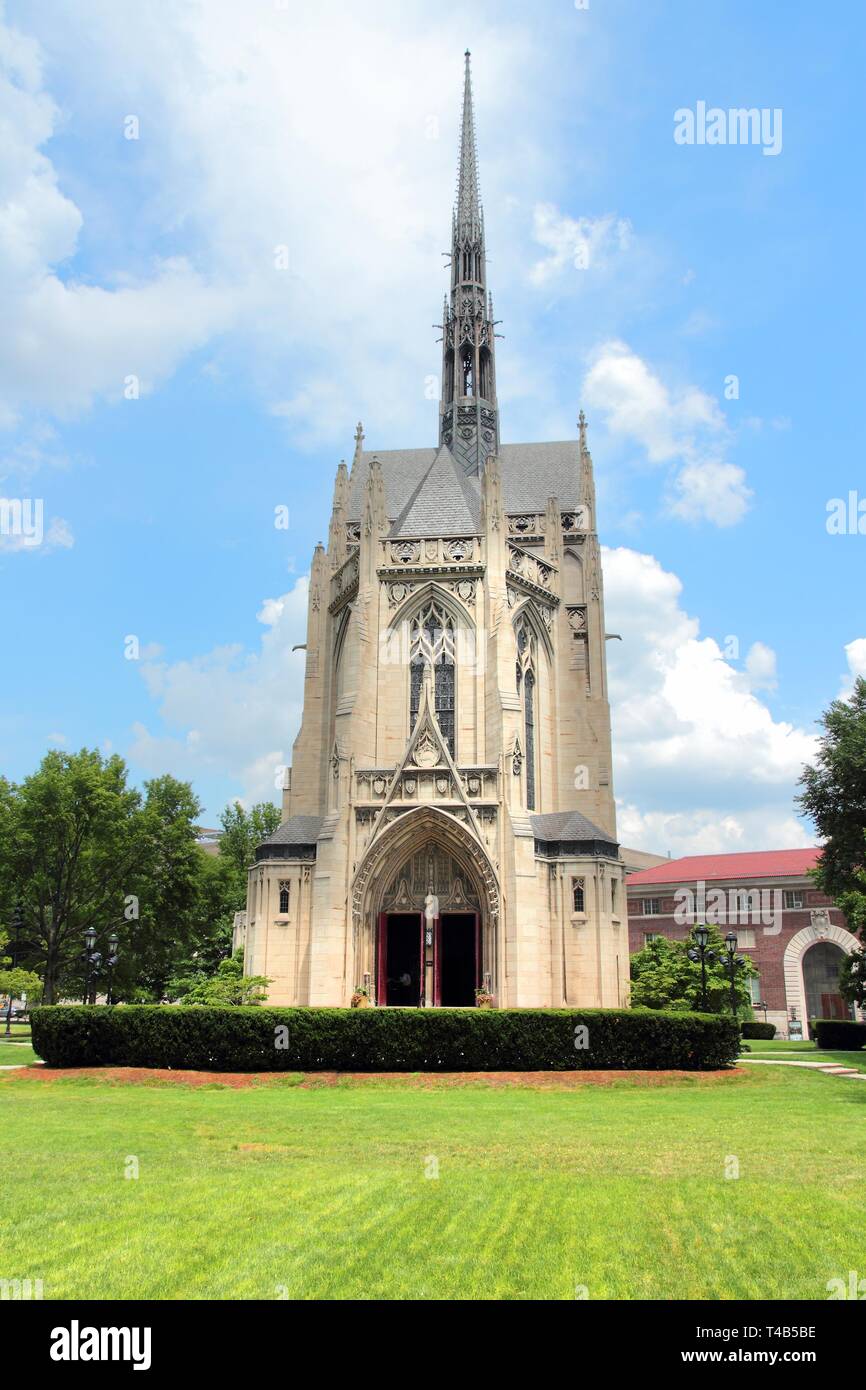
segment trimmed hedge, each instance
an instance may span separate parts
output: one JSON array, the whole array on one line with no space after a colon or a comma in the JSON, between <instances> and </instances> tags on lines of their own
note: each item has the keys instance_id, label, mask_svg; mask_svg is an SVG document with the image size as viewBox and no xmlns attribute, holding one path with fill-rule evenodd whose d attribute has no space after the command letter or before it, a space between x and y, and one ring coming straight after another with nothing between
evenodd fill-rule
<instances>
[{"instance_id":1,"label":"trimmed hedge","mask_svg":"<svg viewBox=\"0 0 866 1390\"><path fill-rule=\"evenodd\" d=\"M860 1050L866 1043L866 1023L861 1023L850 1020L814 1020L810 1021L810 1031L817 1042L818 1047L829 1050Z\"/></svg>"},{"instance_id":2,"label":"trimmed hedge","mask_svg":"<svg viewBox=\"0 0 866 1390\"><path fill-rule=\"evenodd\" d=\"M768 1022L764 1022L752 1020L743 1022L741 1030L741 1036L745 1039L763 1039L768 1040L774 1038L776 1033L776 1026Z\"/></svg>"},{"instance_id":3,"label":"trimmed hedge","mask_svg":"<svg viewBox=\"0 0 866 1390\"><path fill-rule=\"evenodd\" d=\"M45 1006L33 1011L32 1045L49 1067L111 1065L223 1071L447 1071L617 1069L718 1069L735 1063L739 1048L739 1026L729 1016L647 1010L463 1009L370 1009L158 1006ZM576 1046L578 1026L587 1028L587 1046Z\"/></svg>"}]
</instances>

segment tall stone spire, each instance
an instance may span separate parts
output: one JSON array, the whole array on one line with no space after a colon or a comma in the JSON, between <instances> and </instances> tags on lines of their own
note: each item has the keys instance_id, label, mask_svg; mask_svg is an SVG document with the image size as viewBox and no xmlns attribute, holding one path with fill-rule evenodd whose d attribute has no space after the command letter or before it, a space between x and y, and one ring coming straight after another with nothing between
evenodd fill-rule
<instances>
[{"instance_id":1,"label":"tall stone spire","mask_svg":"<svg viewBox=\"0 0 866 1390\"><path fill-rule=\"evenodd\" d=\"M481 212L478 182L477 162L471 82L470 54L468 49L465 55L465 73L457 198L455 217L460 235L465 236L481 233Z\"/></svg>"},{"instance_id":2,"label":"tall stone spire","mask_svg":"<svg viewBox=\"0 0 866 1390\"><path fill-rule=\"evenodd\" d=\"M465 73L456 204L452 221L451 278L450 299L446 300L443 322L443 360L440 411L440 444L446 444L468 474L481 476L487 456L497 451L499 439L498 407L496 402L493 309L486 282L486 257L483 214L479 193L469 50L465 56Z\"/></svg>"}]
</instances>

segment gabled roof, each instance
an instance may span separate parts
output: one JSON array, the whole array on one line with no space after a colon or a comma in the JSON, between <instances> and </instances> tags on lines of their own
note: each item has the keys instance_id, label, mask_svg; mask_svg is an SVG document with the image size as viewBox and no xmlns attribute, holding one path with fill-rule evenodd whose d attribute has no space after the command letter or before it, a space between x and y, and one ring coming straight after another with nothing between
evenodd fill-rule
<instances>
[{"instance_id":1,"label":"gabled roof","mask_svg":"<svg viewBox=\"0 0 866 1390\"><path fill-rule=\"evenodd\" d=\"M726 854L687 856L630 874L627 880L627 887L658 884L676 884L702 881L753 880L768 878L803 878L815 866L821 853L819 848L758 851Z\"/></svg>"},{"instance_id":2,"label":"gabled roof","mask_svg":"<svg viewBox=\"0 0 866 1390\"><path fill-rule=\"evenodd\" d=\"M448 448L443 445L419 481L391 528L390 536L420 536L433 534L443 536L472 534L477 528L479 516L479 494L473 490L465 473L459 466Z\"/></svg>"},{"instance_id":3,"label":"gabled roof","mask_svg":"<svg viewBox=\"0 0 866 1390\"><path fill-rule=\"evenodd\" d=\"M480 478L466 474L446 446L435 448L400 450L362 451L352 470L347 519L357 522L363 518L364 493L370 461L374 456L380 461L387 513L395 528L391 534L420 536L477 533L480 528ZM500 445L499 455L504 509L511 513L545 511L549 497L557 497L563 508L572 508L580 502L580 458L578 441L567 441ZM444 527L443 515L447 516L454 530ZM444 514L437 509L444 504L448 507ZM409 520L418 530L409 530Z\"/></svg>"}]
</instances>

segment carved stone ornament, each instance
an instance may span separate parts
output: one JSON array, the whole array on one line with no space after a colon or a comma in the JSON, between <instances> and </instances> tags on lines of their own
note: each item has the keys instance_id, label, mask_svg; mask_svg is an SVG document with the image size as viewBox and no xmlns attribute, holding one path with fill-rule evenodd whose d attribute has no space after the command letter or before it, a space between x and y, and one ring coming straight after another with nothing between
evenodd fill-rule
<instances>
[{"instance_id":1,"label":"carved stone ornament","mask_svg":"<svg viewBox=\"0 0 866 1390\"><path fill-rule=\"evenodd\" d=\"M456 561L464 561L472 558L473 550L473 543L471 538L465 540L461 539L450 542L447 547L447 555L449 559Z\"/></svg>"},{"instance_id":2,"label":"carved stone ornament","mask_svg":"<svg viewBox=\"0 0 866 1390\"><path fill-rule=\"evenodd\" d=\"M391 553L392 561L405 564L417 561L420 557L420 543L416 541L406 541L391 543Z\"/></svg>"},{"instance_id":3,"label":"carved stone ornament","mask_svg":"<svg viewBox=\"0 0 866 1390\"><path fill-rule=\"evenodd\" d=\"M373 779L372 788L374 794L378 796L384 795L387 784L385 778L378 776Z\"/></svg>"},{"instance_id":4,"label":"carved stone ornament","mask_svg":"<svg viewBox=\"0 0 866 1390\"><path fill-rule=\"evenodd\" d=\"M434 740L428 733L424 733L415 746L413 753L413 760L418 767L425 768L435 767L440 761L440 751Z\"/></svg>"}]
</instances>

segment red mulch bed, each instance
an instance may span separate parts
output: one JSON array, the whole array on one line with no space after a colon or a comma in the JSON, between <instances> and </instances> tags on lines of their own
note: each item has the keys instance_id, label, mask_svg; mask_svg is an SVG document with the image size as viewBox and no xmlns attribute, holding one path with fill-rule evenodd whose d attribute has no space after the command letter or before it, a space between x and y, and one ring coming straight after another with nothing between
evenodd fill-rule
<instances>
[{"instance_id":1,"label":"red mulch bed","mask_svg":"<svg viewBox=\"0 0 866 1390\"><path fill-rule=\"evenodd\" d=\"M495 1089L512 1087L552 1090L572 1090L585 1085L612 1085L624 1080L640 1086L662 1086L679 1080L700 1084L715 1084L745 1077L748 1073L745 1068L739 1067L721 1071L703 1072L676 1070L607 1070L498 1072L410 1073L350 1073L328 1072L305 1073L303 1081L294 1083L304 1089L344 1085L393 1083L424 1089L483 1085ZM242 1089L285 1080L286 1073L265 1072L251 1073L116 1067L54 1068L33 1066L0 1073L2 1081L37 1080L47 1082L66 1079L93 1078L112 1084L133 1084L150 1085L177 1084L195 1087L219 1085L234 1089Z\"/></svg>"}]
</instances>

